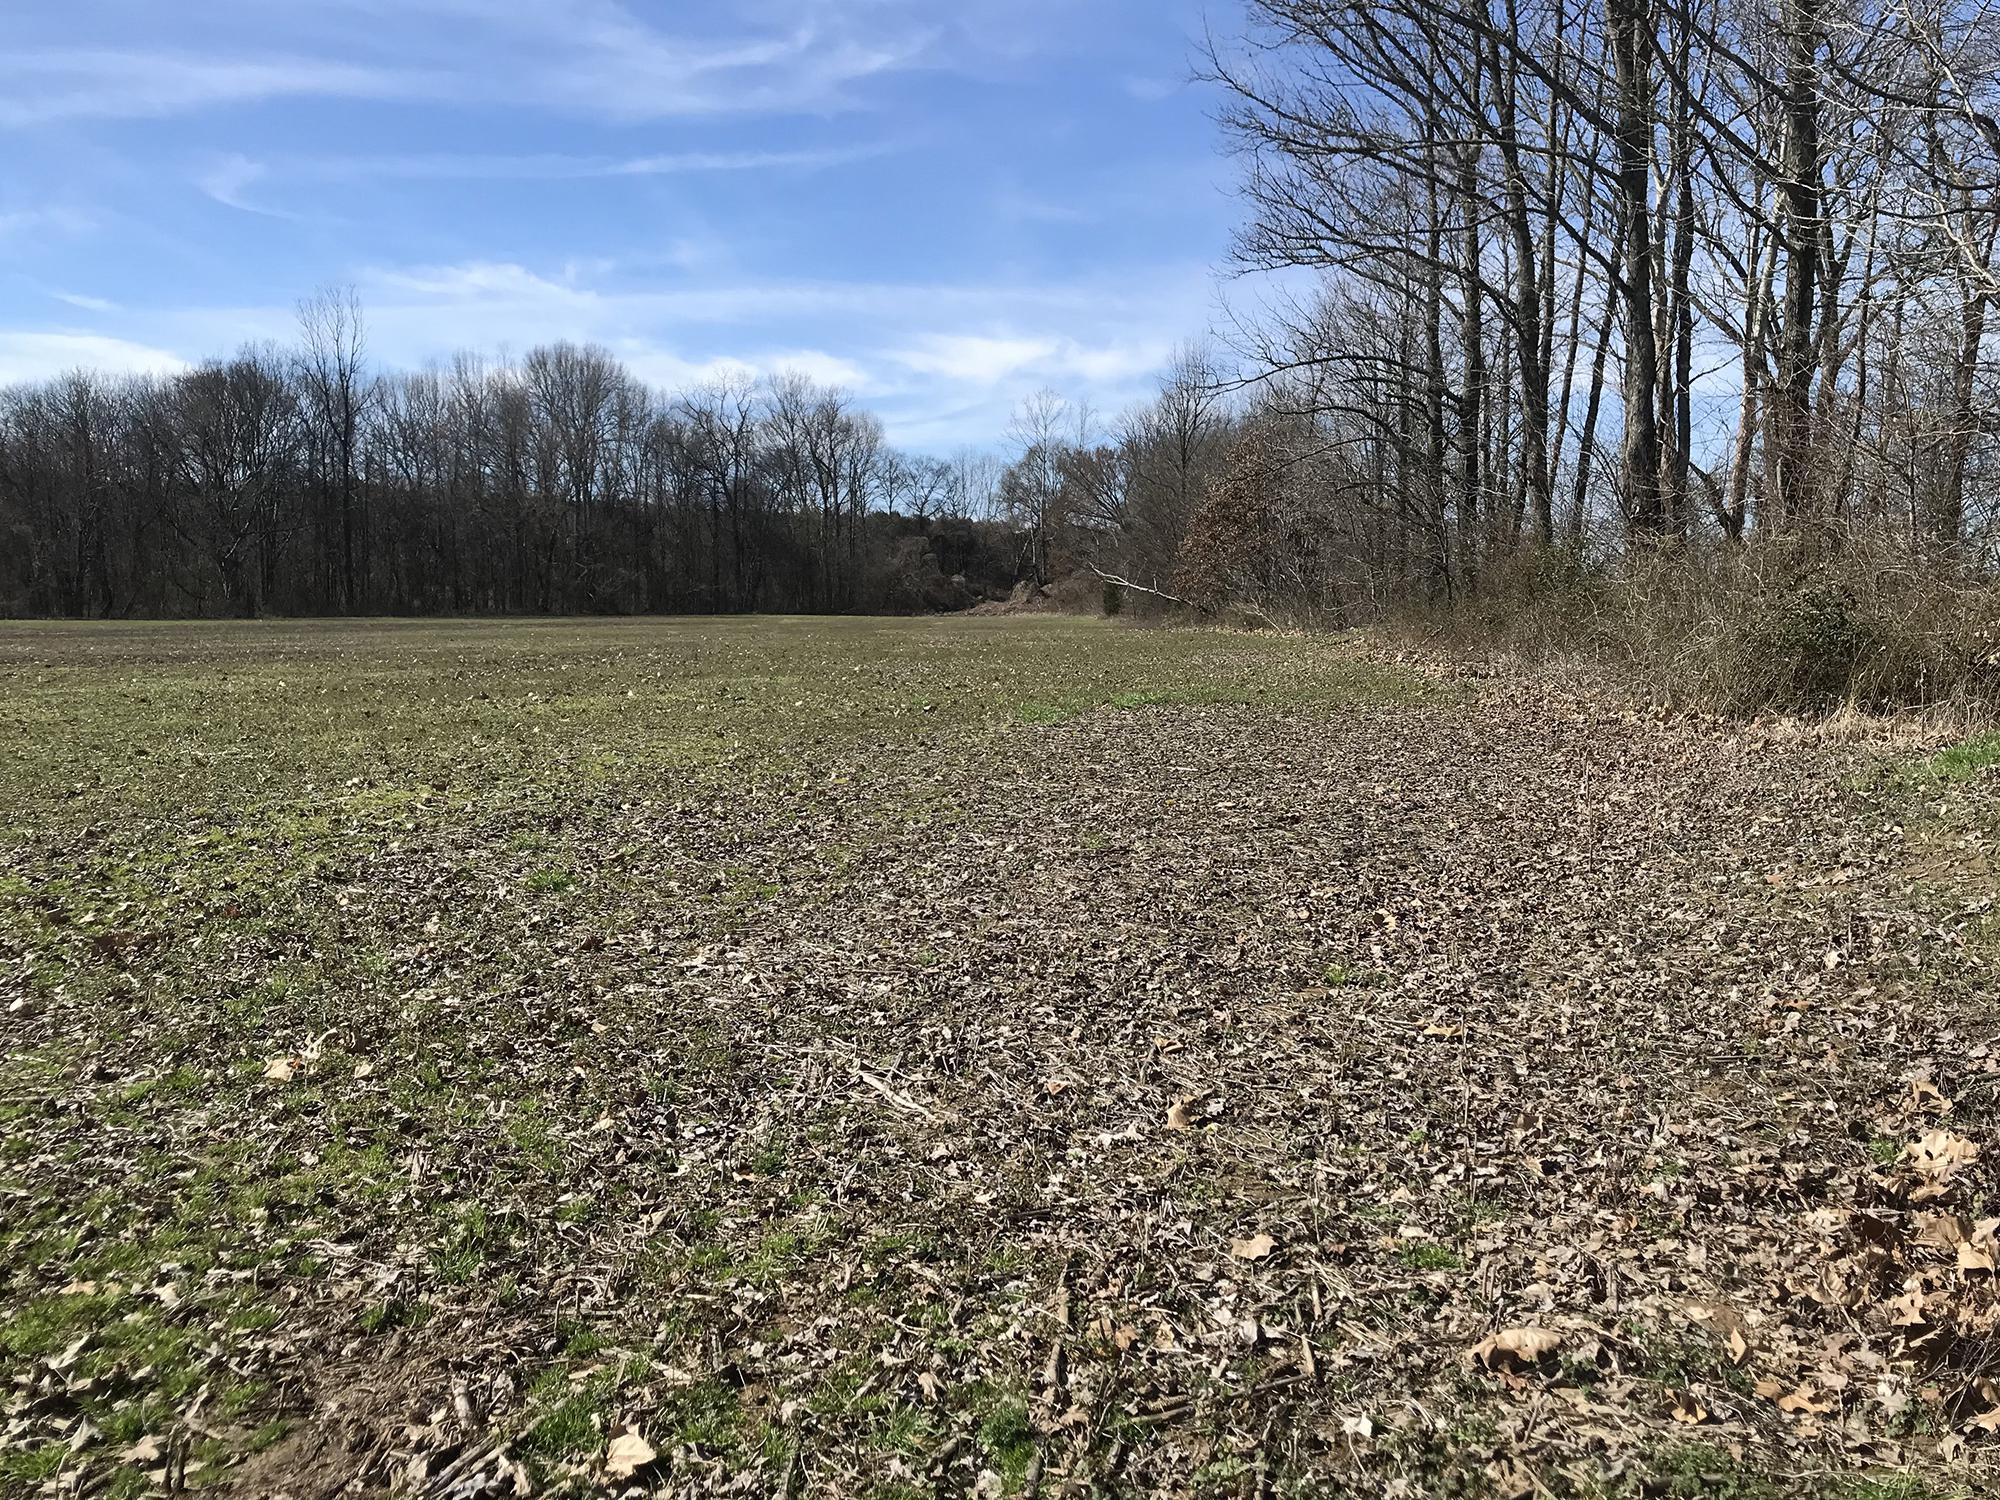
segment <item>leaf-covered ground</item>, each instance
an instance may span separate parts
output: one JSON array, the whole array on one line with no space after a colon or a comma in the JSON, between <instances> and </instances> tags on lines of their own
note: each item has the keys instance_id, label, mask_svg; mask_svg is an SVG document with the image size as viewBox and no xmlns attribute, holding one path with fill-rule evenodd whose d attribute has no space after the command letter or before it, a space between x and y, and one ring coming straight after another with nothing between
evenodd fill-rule
<instances>
[{"instance_id":1,"label":"leaf-covered ground","mask_svg":"<svg viewBox=\"0 0 2000 1500\"><path fill-rule=\"evenodd\" d=\"M2000 1438L1999 1023L1985 985L1995 798L1982 745L1924 764L1880 741L1649 718L1499 680L1457 681L1337 640L1135 630L1050 620L4 628L0 648L0 1494L517 1495L1727 1496L1910 1500L1984 1493Z\"/></svg>"}]
</instances>

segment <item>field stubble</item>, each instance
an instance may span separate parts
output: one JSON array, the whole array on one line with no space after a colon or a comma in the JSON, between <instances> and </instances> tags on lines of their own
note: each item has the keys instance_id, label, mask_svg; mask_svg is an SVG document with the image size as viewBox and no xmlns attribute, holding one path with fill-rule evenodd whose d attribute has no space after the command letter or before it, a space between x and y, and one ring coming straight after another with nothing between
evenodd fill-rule
<instances>
[{"instance_id":1,"label":"field stubble","mask_svg":"<svg viewBox=\"0 0 2000 1500\"><path fill-rule=\"evenodd\" d=\"M1978 1489L1999 1407L1991 1134L2000 1066L1984 992L1990 800L1977 756L1885 776L1861 743L1639 715L1506 680L1459 684L1343 641L1012 620L8 628L0 643L0 1493L147 1494L184 1483L250 1496L353 1493L1158 1494L1949 1496Z\"/></svg>"}]
</instances>

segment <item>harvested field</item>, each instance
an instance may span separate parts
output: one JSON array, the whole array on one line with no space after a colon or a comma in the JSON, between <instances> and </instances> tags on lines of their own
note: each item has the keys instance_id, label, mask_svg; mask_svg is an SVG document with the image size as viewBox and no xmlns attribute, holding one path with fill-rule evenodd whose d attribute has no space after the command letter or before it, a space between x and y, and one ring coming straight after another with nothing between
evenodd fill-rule
<instances>
[{"instance_id":1,"label":"harvested field","mask_svg":"<svg viewBox=\"0 0 2000 1500\"><path fill-rule=\"evenodd\" d=\"M0 647L0 1495L514 1495L1722 1496L1916 1500L1987 1492L2000 1415L1995 1009L1986 988L1993 795L1980 750L1914 767L1886 742L1669 719L1398 663L1356 642L1024 619L3 627Z\"/></svg>"}]
</instances>

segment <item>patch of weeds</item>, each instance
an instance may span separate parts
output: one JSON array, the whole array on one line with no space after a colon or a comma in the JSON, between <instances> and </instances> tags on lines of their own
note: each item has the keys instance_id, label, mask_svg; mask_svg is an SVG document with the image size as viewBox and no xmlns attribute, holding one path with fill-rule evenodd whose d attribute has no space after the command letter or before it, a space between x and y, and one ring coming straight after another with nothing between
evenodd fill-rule
<instances>
[{"instance_id":1,"label":"patch of weeds","mask_svg":"<svg viewBox=\"0 0 2000 1500\"><path fill-rule=\"evenodd\" d=\"M432 1316L433 1310L427 1303L392 1297L365 1310L358 1319L363 1332L377 1334L404 1327L420 1327Z\"/></svg>"},{"instance_id":2,"label":"patch of weeds","mask_svg":"<svg viewBox=\"0 0 2000 1500\"><path fill-rule=\"evenodd\" d=\"M1014 716L1022 723L1032 725L1053 725L1065 723L1079 716L1080 710L1073 706L1049 702L1031 700L1015 705Z\"/></svg>"},{"instance_id":3,"label":"patch of weeds","mask_svg":"<svg viewBox=\"0 0 2000 1500\"><path fill-rule=\"evenodd\" d=\"M1956 782L1968 780L1983 771L2000 764L2000 733L1989 733L1953 745L1906 771L1906 775L1928 782Z\"/></svg>"},{"instance_id":4,"label":"patch of weeds","mask_svg":"<svg viewBox=\"0 0 2000 1500\"><path fill-rule=\"evenodd\" d=\"M530 1099L521 1102L508 1121L507 1133L517 1149L550 1176L557 1175L562 1165L560 1140L546 1117L538 1100Z\"/></svg>"},{"instance_id":5,"label":"patch of weeds","mask_svg":"<svg viewBox=\"0 0 2000 1500\"><path fill-rule=\"evenodd\" d=\"M1720 1347L1700 1336L1658 1329L1643 1323L1627 1321L1622 1329L1639 1355L1639 1372L1664 1385L1683 1387L1704 1382L1721 1385L1744 1395L1752 1388L1748 1374L1728 1361Z\"/></svg>"},{"instance_id":6,"label":"patch of weeds","mask_svg":"<svg viewBox=\"0 0 2000 1500\"><path fill-rule=\"evenodd\" d=\"M1910 1474L1849 1477L1835 1480L1827 1492L1829 1500L1970 1500L1973 1491L1961 1485L1944 1485Z\"/></svg>"},{"instance_id":7,"label":"patch of weeds","mask_svg":"<svg viewBox=\"0 0 2000 1500\"><path fill-rule=\"evenodd\" d=\"M992 1404L977 1428L978 1440L1002 1476L1012 1484L1019 1484L1038 1449L1038 1436L1025 1403L1015 1396L991 1398Z\"/></svg>"},{"instance_id":8,"label":"patch of weeds","mask_svg":"<svg viewBox=\"0 0 2000 1500\"><path fill-rule=\"evenodd\" d=\"M28 1494L28 1487L53 1479L61 1470L68 1455L67 1447L62 1444L48 1444L38 1447L0 1452L0 1490L9 1493Z\"/></svg>"},{"instance_id":9,"label":"patch of weeds","mask_svg":"<svg viewBox=\"0 0 2000 1500\"><path fill-rule=\"evenodd\" d=\"M1457 1253L1442 1245L1421 1242L1398 1247L1396 1257L1404 1266L1421 1271L1445 1271L1462 1269L1464 1262Z\"/></svg>"},{"instance_id":10,"label":"patch of weeds","mask_svg":"<svg viewBox=\"0 0 2000 1500\"><path fill-rule=\"evenodd\" d=\"M707 1380L671 1393L662 1404L659 1419L672 1442L718 1453L730 1452L738 1445L744 1418L737 1391L718 1380Z\"/></svg>"},{"instance_id":11,"label":"patch of weeds","mask_svg":"<svg viewBox=\"0 0 2000 1500\"><path fill-rule=\"evenodd\" d=\"M818 1246L819 1240L815 1234L781 1229L766 1235L742 1265L743 1273L754 1285L771 1286L809 1257Z\"/></svg>"},{"instance_id":12,"label":"patch of weeds","mask_svg":"<svg viewBox=\"0 0 2000 1500\"><path fill-rule=\"evenodd\" d=\"M575 874L565 866L551 864L543 866L530 873L523 881L523 889L535 893L554 894L568 891L575 883Z\"/></svg>"},{"instance_id":13,"label":"patch of weeds","mask_svg":"<svg viewBox=\"0 0 2000 1500\"><path fill-rule=\"evenodd\" d=\"M1719 1447L1702 1444L1689 1444L1667 1449L1637 1463L1621 1494L1666 1500L1796 1500L1798 1490L1750 1467L1744 1460Z\"/></svg>"},{"instance_id":14,"label":"patch of weeds","mask_svg":"<svg viewBox=\"0 0 2000 1500\"><path fill-rule=\"evenodd\" d=\"M566 1370L559 1367L544 1372L529 1389L530 1405L537 1414L518 1442L523 1451L534 1457L552 1461L574 1460L595 1451L606 1428L616 1384L615 1372L605 1372L580 1383L572 1382Z\"/></svg>"},{"instance_id":15,"label":"patch of weeds","mask_svg":"<svg viewBox=\"0 0 2000 1500\"><path fill-rule=\"evenodd\" d=\"M1482 1226L1502 1220L1509 1216L1509 1211L1505 1205L1490 1200L1466 1196L1459 1199L1456 1209L1455 1222L1460 1231L1468 1233Z\"/></svg>"},{"instance_id":16,"label":"patch of weeds","mask_svg":"<svg viewBox=\"0 0 2000 1500\"><path fill-rule=\"evenodd\" d=\"M1867 1143L1867 1152L1870 1158L1879 1165L1887 1166L1893 1164L1901 1158L1904 1150L1903 1144L1894 1138L1886 1136L1874 1136Z\"/></svg>"}]
</instances>

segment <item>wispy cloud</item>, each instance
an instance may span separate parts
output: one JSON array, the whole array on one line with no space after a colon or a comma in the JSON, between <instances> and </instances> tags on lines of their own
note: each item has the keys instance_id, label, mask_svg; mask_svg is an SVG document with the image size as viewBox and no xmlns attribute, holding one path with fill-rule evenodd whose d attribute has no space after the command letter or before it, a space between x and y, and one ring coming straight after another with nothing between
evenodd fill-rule
<instances>
[{"instance_id":1,"label":"wispy cloud","mask_svg":"<svg viewBox=\"0 0 2000 1500\"><path fill-rule=\"evenodd\" d=\"M1141 102L1154 103L1162 101L1184 91L1188 86L1187 80L1180 78L1153 76L1129 75L1121 80L1121 86L1126 94L1133 99Z\"/></svg>"},{"instance_id":2,"label":"wispy cloud","mask_svg":"<svg viewBox=\"0 0 2000 1500\"><path fill-rule=\"evenodd\" d=\"M227 207L243 212L276 219L295 220L298 216L287 211L251 201L246 195L247 190L267 176L266 165L239 154L232 154L215 162L196 178L197 186L206 196Z\"/></svg>"},{"instance_id":3,"label":"wispy cloud","mask_svg":"<svg viewBox=\"0 0 2000 1500\"><path fill-rule=\"evenodd\" d=\"M423 97L443 87L439 75L297 56L213 57L182 52L60 48L13 48L0 51L0 126L21 127L81 119L144 118L287 97L314 96L371 99Z\"/></svg>"},{"instance_id":4,"label":"wispy cloud","mask_svg":"<svg viewBox=\"0 0 2000 1500\"><path fill-rule=\"evenodd\" d=\"M80 210L63 206L48 206L17 210L0 211L0 240L21 236L49 234L68 235L83 233L95 227L95 219Z\"/></svg>"},{"instance_id":5,"label":"wispy cloud","mask_svg":"<svg viewBox=\"0 0 2000 1500\"><path fill-rule=\"evenodd\" d=\"M1064 336L1004 336L930 333L912 345L892 351L893 360L921 374L965 384L990 386L1028 372L1050 379L1077 378L1090 383L1114 384L1139 378L1161 367L1171 350L1171 339L1155 338L1112 340L1095 344Z\"/></svg>"},{"instance_id":6,"label":"wispy cloud","mask_svg":"<svg viewBox=\"0 0 2000 1500\"><path fill-rule=\"evenodd\" d=\"M90 295L59 290L50 290L47 294L53 299L86 311L103 314L120 311L120 304L109 299Z\"/></svg>"},{"instance_id":7,"label":"wispy cloud","mask_svg":"<svg viewBox=\"0 0 2000 1500\"><path fill-rule=\"evenodd\" d=\"M631 121L740 114L823 115L857 106L853 88L873 78L920 64L930 54L939 30L885 8L840 9L807 3L776 24L719 35L663 29L613 0L547 0L534 4L416 0L392 6L332 0L288 0L285 5L218 0L221 9L238 11L238 33L277 46L120 48L11 45L0 53L0 127L26 127L73 120L146 118L287 98L313 97L381 101L438 101L534 107Z\"/></svg>"},{"instance_id":8,"label":"wispy cloud","mask_svg":"<svg viewBox=\"0 0 2000 1500\"><path fill-rule=\"evenodd\" d=\"M302 178L322 181L407 180L576 180L711 174L822 170L874 160L904 148L897 142L877 141L850 145L784 150L697 151L621 156L596 156L550 153L520 155L432 153L362 156L284 157L252 163L239 156L233 161L279 180Z\"/></svg>"},{"instance_id":9,"label":"wispy cloud","mask_svg":"<svg viewBox=\"0 0 2000 1500\"><path fill-rule=\"evenodd\" d=\"M820 350L780 350L746 356L716 356L694 360L647 340L631 339L614 342L610 348L636 377L659 390L688 390L727 379L755 379L795 372L823 385L838 387L855 394L868 394L874 387L873 377L857 362Z\"/></svg>"},{"instance_id":10,"label":"wispy cloud","mask_svg":"<svg viewBox=\"0 0 2000 1500\"><path fill-rule=\"evenodd\" d=\"M883 8L860 7L847 11L813 5L799 24L760 35L701 39L662 32L611 0L574 0L550 7L571 53L542 75L542 83L558 101L637 119L738 112L823 113L853 105L852 85L923 61L938 37L936 27L889 21Z\"/></svg>"},{"instance_id":11,"label":"wispy cloud","mask_svg":"<svg viewBox=\"0 0 2000 1500\"><path fill-rule=\"evenodd\" d=\"M0 383L44 381L81 369L120 374L170 374L188 368L187 362L169 351L103 335L62 331L34 332L0 331Z\"/></svg>"}]
</instances>

